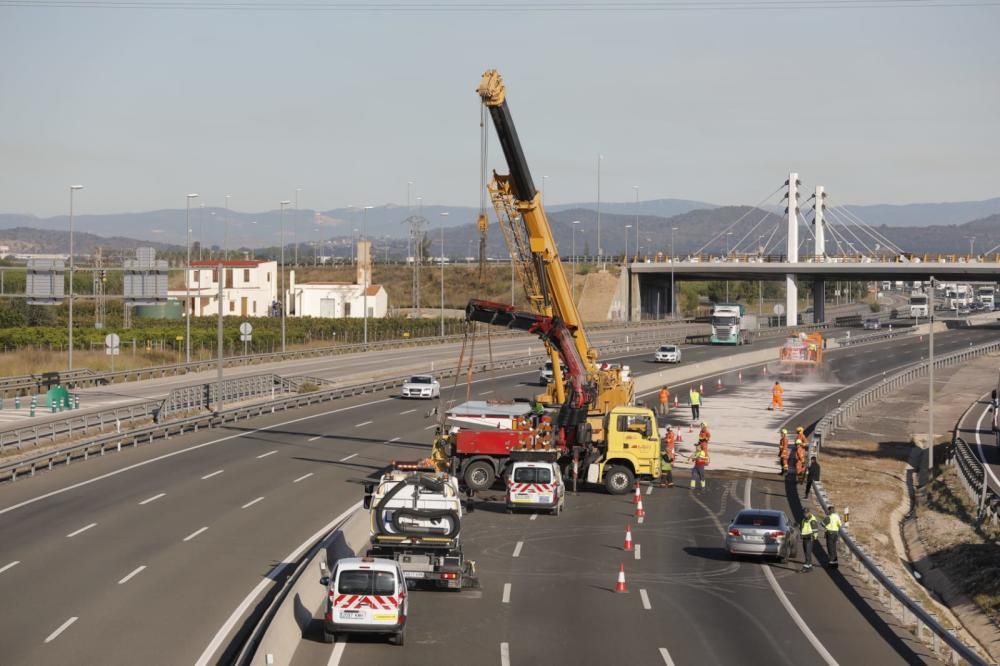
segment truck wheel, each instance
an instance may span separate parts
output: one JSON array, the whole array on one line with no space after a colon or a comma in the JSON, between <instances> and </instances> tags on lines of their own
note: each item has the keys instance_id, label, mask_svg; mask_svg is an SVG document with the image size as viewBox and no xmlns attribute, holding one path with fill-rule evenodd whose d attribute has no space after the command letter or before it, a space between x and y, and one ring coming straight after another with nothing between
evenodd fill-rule
<instances>
[{"instance_id":1,"label":"truck wheel","mask_svg":"<svg viewBox=\"0 0 1000 666\"><path fill-rule=\"evenodd\" d=\"M493 484L495 480L495 471L492 465L485 461L481 460L471 463L466 469L464 475L464 480L467 487L475 491L479 491L488 490Z\"/></svg>"},{"instance_id":2,"label":"truck wheel","mask_svg":"<svg viewBox=\"0 0 1000 666\"><path fill-rule=\"evenodd\" d=\"M605 487L608 493L614 495L619 495L627 493L633 488L634 482L634 475L628 468L620 466L613 466L605 469Z\"/></svg>"}]
</instances>

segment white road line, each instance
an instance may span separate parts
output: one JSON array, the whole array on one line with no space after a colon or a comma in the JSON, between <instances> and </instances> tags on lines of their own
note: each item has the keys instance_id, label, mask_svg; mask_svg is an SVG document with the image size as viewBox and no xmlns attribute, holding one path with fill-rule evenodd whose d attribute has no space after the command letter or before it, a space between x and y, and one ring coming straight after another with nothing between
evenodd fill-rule
<instances>
[{"instance_id":1,"label":"white road line","mask_svg":"<svg viewBox=\"0 0 1000 666\"><path fill-rule=\"evenodd\" d=\"M14 561L2 567L0 567L0 573L2 573L12 568L20 563L20 561Z\"/></svg>"},{"instance_id":2,"label":"white road line","mask_svg":"<svg viewBox=\"0 0 1000 666\"><path fill-rule=\"evenodd\" d=\"M818 639L792 604L776 580L770 566L762 564L763 571L767 580L780 602L803 634L816 650L825 663L829 666L838 666L838 662L834 658ZM752 478L748 478L744 488L744 505L747 509L751 509L751 488Z\"/></svg>"},{"instance_id":3,"label":"white road line","mask_svg":"<svg viewBox=\"0 0 1000 666\"><path fill-rule=\"evenodd\" d=\"M495 391L491 390L487 390L480 393L479 395L486 395L491 394Z\"/></svg>"},{"instance_id":4,"label":"white road line","mask_svg":"<svg viewBox=\"0 0 1000 666\"><path fill-rule=\"evenodd\" d=\"M359 453L355 453L347 456L339 460L340 462L344 462L353 458L357 456L358 454Z\"/></svg>"},{"instance_id":5,"label":"white road line","mask_svg":"<svg viewBox=\"0 0 1000 666\"><path fill-rule=\"evenodd\" d=\"M117 582L119 585L123 584L127 582L135 576L142 572L146 567L146 565L141 565Z\"/></svg>"},{"instance_id":6,"label":"white road line","mask_svg":"<svg viewBox=\"0 0 1000 666\"><path fill-rule=\"evenodd\" d=\"M315 474L311 472L304 475L293 480L293 483L297 483L310 477L314 475Z\"/></svg>"},{"instance_id":7,"label":"white road line","mask_svg":"<svg viewBox=\"0 0 1000 666\"><path fill-rule=\"evenodd\" d=\"M392 443L400 440L402 438L397 436L387 441L386 443Z\"/></svg>"},{"instance_id":8,"label":"white road line","mask_svg":"<svg viewBox=\"0 0 1000 666\"><path fill-rule=\"evenodd\" d=\"M44 642L49 643L54 640L64 631L80 618L74 616L70 618L61 625L46 638Z\"/></svg>"},{"instance_id":9,"label":"white road line","mask_svg":"<svg viewBox=\"0 0 1000 666\"><path fill-rule=\"evenodd\" d=\"M224 470L218 470L216 471L201 477L202 480L205 480L211 478L220 474L224 472Z\"/></svg>"},{"instance_id":10,"label":"white road line","mask_svg":"<svg viewBox=\"0 0 1000 666\"><path fill-rule=\"evenodd\" d=\"M357 428L372 424L374 422L369 420L355 425L354 427Z\"/></svg>"},{"instance_id":11,"label":"white road line","mask_svg":"<svg viewBox=\"0 0 1000 666\"><path fill-rule=\"evenodd\" d=\"M266 453L256 456L257 459L260 459L265 458L278 452L277 450L273 450Z\"/></svg>"},{"instance_id":12,"label":"white road line","mask_svg":"<svg viewBox=\"0 0 1000 666\"><path fill-rule=\"evenodd\" d=\"M505 583L504 586L502 596L502 603L506 604L510 602L511 583Z\"/></svg>"},{"instance_id":13,"label":"white road line","mask_svg":"<svg viewBox=\"0 0 1000 666\"><path fill-rule=\"evenodd\" d=\"M347 644L339 640L334 646L327 666L338 666L344 652L346 645Z\"/></svg>"},{"instance_id":14,"label":"white road line","mask_svg":"<svg viewBox=\"0 0 1000 666\"><path fill-rule=\"evenodd\" d=\"M651 610L651 606L647 592L645 589L640 589L640 594L642 605L645 610Z\"/></svg>"},{"instance_id":15,"label":"white road line","mask_svg":"<svg viewBox=\"0 0 1000 666\"><path fill-rule=\"evenodd\" d=\"M70 533L66 535L67 538L71 538L76 536L96 526L98 523L92 523L88 525Z\"/></svg>"},{"instance_id":16,"label":"white road line","mask_svg":"<svg viewBox=\"0 0 1000 666\"><path fill-rule=\"evenodd\" d=\"M269 571L255 587L243 600L220 628L196 662L196 666L207 666L213 662L212 658L218 650L233 628L247 610L267 587L273 584L279 573L292 563L297 561L303 552L324 535L346 519L354 512L360 509L362 502L358 501L343 512L308 538Z\"/></svg>"},{"instance_id":17,"label":"white road line","mask_svg":"<svg viewBox=\"0 0 1000 666\"><path fill-rule=\"evenodd\" d=\"M187 542L195 538L199 535L207 530L209 528L206 526L204 526L189 535L182 540L185 542Z\"/></svg>"},{"instance_id":18,"label":"white road line","mask_svg":"<svg viewBox=\"0 0 1000 666\"><path fill-rule=\"evenodd\" d=\"M322 435L319 435L312 437L307 440L309 442L315 441L322 438L324 436Z\"/></svg>"},{"instance_id":19,"label":"white road line","mask_svg":"<svg viewBox=\"0 0 1000 666\"><path fill-rule=\"evenodd\" d=\"M674 666L674 663L666 647L659 648L659 652L666 666Z\"/></svg>"},{"instance_id":20,"label":"white road line","mask_svg":"<svg viewBox=\"0 0 1000 666\"><path fill-rule=\"evenodd\" d=\"M416 412L418 410L414 409L410 409L399 413L401 414L399 415L404 415Z\"/></svg>"},{"instance_id":21,"label":"white road line","mask_svg":"<svg viewBox=\"0 0 1000 666\"><path fill-rule=\"evenodd\" d=\"M538 515L537 513L532 513L529 519L529 520L533 521L537 519Z\"/></svg>"},{"instance_id":22,"label":"white road line","mask_svg":"<svg viewBox=\"0 0 1000 666\"><path fill-rule=\"evenodd\" d=\"M516 558L520 555L523 545L523 541L518 541L514 549L512 557Z\"/></svg>"},{"instance_id":23,"label":"white road line","mask_svg":"<svg viewBox=\"0 0 1000 666\"><path fill-rule=\"evenodd\" d=\"M510 666L509 644L505 642L500 643L500 648L501 666Z\"/></svg>"},{"instance_id":24,"label":"white road line","mask_svg":"<svg viewBox=\"0 0 1000 666\"><path fill-rule=\"evenodd\" d=\"M265 497L261 496L241 506L241 509L245 509L263 500L264 498Z\"/></svg>"},{"instance_id":25,"label":"white road line","mask_svg":"<svg viewBox=\"0 0 1000 666\"><path fill-rule=\"evenodd\" d=\"M636 560L640 560L641 558L641 545L637 543L635 544L634 545L634 559Z\"/></svg>"},{"instance_id":26,"label":"white road line","mask_svg":"<svg viewBox=\"0 0 1000 666\"><path fill-rule=\"evenodd\" d=\"M437 427L437 424L432 424L432 425L425 427L424 430L429 430Z\"/></svg>"},{"instance_id":27,"label":"white road line","mask_svg":"<svg viewBox=\"0 0 1000 666\"><path fill-rule=\"evenodd\" d=\"M166 493L160 493L156 495L148 498L140 502L139 501L139 505L145 505L165 496Z\"/></svg>"},{"instance_id":28,"label":"white road line","mask_svg":"<svg viewBox=\"0 0 1000 666\"><path fill-rule=\"evenodd\" d=\"M651 495L653 488L652 484L647 487L646 494L647 495Z\"/></svg>"},{"instance_id":29,"label":"white road line","mask_svg":"<svg viewBox=\"0 0 1000 666\"><path fill-rule=\"evenodd\" d=\"M983 419L989 412L989 410L984 410L981 415L976 424L976 441L980 456L981 461L988 474L993 479L994 483L1000 486L1000 480L993 471L987 459L980 437L980 433L981 423Z\"/></svg>"}]
</instances>

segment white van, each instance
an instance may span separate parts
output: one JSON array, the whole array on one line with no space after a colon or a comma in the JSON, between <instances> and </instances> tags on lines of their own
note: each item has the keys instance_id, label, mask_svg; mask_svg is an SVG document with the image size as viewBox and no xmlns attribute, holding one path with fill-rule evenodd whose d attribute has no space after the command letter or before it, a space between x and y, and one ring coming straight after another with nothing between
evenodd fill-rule
<instances>
[{"instance_id":1,"label":"white van","mask_svg":"<svg viewBox=\"0 0 1000 666\"><path fill-rule=\"evenodd\" d=\"M363 633L389 634L390 643L403 646L408 604L404 575L399 565L394 560L364 557L339 559L329 575L327 604L324 620L324 642L333 644L338 634Z\"/></svg>"},{"instance_id":2,"label":"white van","mask_svg":"<svg viewBox=\"0 0 1000 666\"><path fill-rule=\"evenodd\" d=\"M553 462L537 462L519 461L512 464L506 476L507 480L506 506L509 513L518 508L539 509L547 510L557 516L564 508L565 494L565 487L558 464Z\"/></svg>"}]
</instances>

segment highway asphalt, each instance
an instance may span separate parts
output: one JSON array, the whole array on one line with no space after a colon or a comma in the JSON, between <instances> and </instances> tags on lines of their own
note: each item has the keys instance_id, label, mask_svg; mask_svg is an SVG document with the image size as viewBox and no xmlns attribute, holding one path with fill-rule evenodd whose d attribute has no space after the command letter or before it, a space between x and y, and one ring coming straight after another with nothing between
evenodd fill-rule
<instances>
[{"instance_id":1,"label":"highway asphalt","mask_svg":"<svg viewBox=\"0 0 1000 666\"><path fill-rule=\"evenodd\" d=\"M393 459L418 459L427 452L433 421L423 416L432 403L404 401L391 396L367 396L248 421L233 427L191 434L0 486L0 594L5 601L0 630L3 662L15 664L88 663L196 663L218 634L223 643L230 632L218 632L261 580L282 577L273 570L297 546L361 498L361 487L349 482L376 472ZM888 345L852 348L829 356L846 380L918 357L921 349L916 343L894 341ZM475 397L532 395L537 370L486 377L474 384ZM957 348L997 333L968 330L938 336L939 349ZM691 348L685 351L688 361L742 350ZM625 359L637 374L654 367L645 355ZM466 604L465 620L489 623L473 605ZM574 557L575 545L556 549L551 558ZM571 626L569 636L590 635L589 627ZM596 503L617 500L590 494L580 496ZM783 615L784 633L798 631ZM600 604L589 612L600 618L606 609ZM468 553L485 564L487 554ZM246 611L252 611L260 599L252 598ZM568 618L589 614L578 608ZM838 353L846 359L839 369Z\"/></svg>"}]
</instances>

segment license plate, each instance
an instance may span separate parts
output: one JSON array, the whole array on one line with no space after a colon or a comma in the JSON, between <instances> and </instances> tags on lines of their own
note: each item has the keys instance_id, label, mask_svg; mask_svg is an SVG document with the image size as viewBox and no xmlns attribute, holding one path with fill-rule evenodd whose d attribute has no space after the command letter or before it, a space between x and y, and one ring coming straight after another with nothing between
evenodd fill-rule
<instances>
[{"instance_id":1,"label":"license plate","mask_svg":"<svg viewBox=\"0 0 1000 666\"><path fill-rule=\"evenodd\" d=\"M749 535L744 538L749 542L760 543L764 542L764 537L760 536L755 536Z\"/></svg>"},{"instance_id":2,"label":"license plate","mask_svg":"<svg viewBox=\"0 0 1000 666\"><path fill-rule=\"evenodd\" d=\"M342 619L347 619L351 620L358 619L362 619L363 615L362 611L356 610L342 610L338 612Z\"/></svg>"},{"instance_id":3,"label":"license plate","mask_svg":"<svg viewBox=\"0 0 1000 666\"><path fill-rule=\"evenodd\" d=\"M517 493L516 495L516 499L521 499L526 500L531 498L531 495L527 493Z\"/></svg>"},{"instance_id":4,"label":"license plate","mask_svg":"<svg viewBox=\"0 0 1000 666\"><path fill-rule=\"evenodd\" d=\"M404 571L404 578L425 578L425 573L420 571Z\"/></svg>"}]
</instances>

